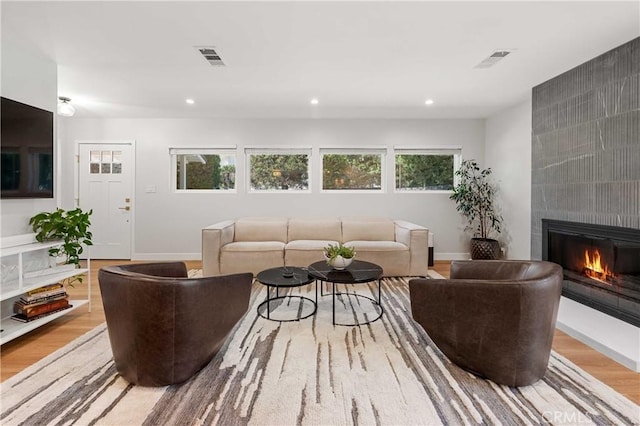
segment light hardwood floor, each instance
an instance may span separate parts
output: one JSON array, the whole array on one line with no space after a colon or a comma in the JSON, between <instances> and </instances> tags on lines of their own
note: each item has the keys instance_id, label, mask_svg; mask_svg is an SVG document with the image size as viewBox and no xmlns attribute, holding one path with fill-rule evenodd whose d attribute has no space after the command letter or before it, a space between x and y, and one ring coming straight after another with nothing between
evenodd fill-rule
<instances>
[{"instance_id":1,"label":"light hardwood floor","mask_svg":"<svg viewBox=\"0 0 640 426\"><path fill-rule=\"evenodd\" d=\"M104 322L104 318L97 278L97 270L104 265L123 263L123 261L91 261L92 311L88 312L87 307L82 307L75 311L1 347L0 360L1 382L12 376ZM560 331L556 331L553 344L553 349L634 402L640 405L640 374L626 368ZM449 277L449 261L437 261L433 269L445 277ZM69 291L71 296L86 297L86 286L82 284ZM198 261L187 262L188 268L200 268L202 264Z\"/></svg>"}]
</instances>

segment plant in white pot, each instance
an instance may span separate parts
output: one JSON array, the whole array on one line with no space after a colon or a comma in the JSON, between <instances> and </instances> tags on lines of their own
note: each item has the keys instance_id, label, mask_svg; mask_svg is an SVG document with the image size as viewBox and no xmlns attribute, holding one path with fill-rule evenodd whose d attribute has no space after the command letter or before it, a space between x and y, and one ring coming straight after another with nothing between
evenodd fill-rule
<instances>
[{"instance_id":1,"label":"plant in white pot","mask_svg":"<svg viewBox=\"0 0 640 426\"><path fill-rule=\"evenodd\" d=\"M324 254L327 260L327 264L335 269L339 270L344 269L350 265L354 259L355 255L355 249L351 247L345 246L341 243L337 245L329 244L324 250Z\"/></svg>"},{"instance_id":2,"label":"plant in white pot","mask_svg":"<svg viewBox=\"0 0 640 426\"><path fill-rule=\"evenodd\" d=\"M459 182L454 188L450 198L456 202L456 208L467 221L466 230L473 230L473 236L471 243L471 259L499 259L501 255L500 246L497 240L490 237L500 233L503 219L496 209L495 196L497 189L490 179L491 168L481 169L475 160L465 160L454 174L459 178Z\"/></svg>"}]
</instances>

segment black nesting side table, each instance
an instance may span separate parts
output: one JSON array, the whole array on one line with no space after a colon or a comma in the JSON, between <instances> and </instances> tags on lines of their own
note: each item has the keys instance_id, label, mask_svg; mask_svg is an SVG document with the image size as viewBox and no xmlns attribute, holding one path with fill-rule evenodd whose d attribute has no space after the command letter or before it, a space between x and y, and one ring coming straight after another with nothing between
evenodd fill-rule
<instances>
[{"instance_id":1,"label":"black nesting side table","mask_svg":"<svg viewBox=\"0 0 640 426\"><path fill-rule=\"evenodd\" d=\"M267 286L267 295L265 300L257 308L258 315L266 319L282 322L298 321L314 315L317 309L317 283L316 286L316 292L315 301L306 297L294 295L279 296L279 288L285 288L298 287L309 284L316 279L308 274L308 270L297 267L278 267L261 271L257 276L257 280L262 284ZM302 317L302 307L299 309L296 317L289 319L277 319L271 318L271 303L280 300L284 301L284 299L300 299L301 307L306 301L313 304L313 308L312 312ZM276 297L270 297L272 287L276 289ZM266 316L261 312L266 304Z\"/></svg>"},{"instance_id":2,"label":"black nesting side table","mask_svg":"<svg viewBox=\"0 0 640 426\"><path fill-rule=\"evenodd\" d=\"M334 269L324 261L315 262L308 267L308 272L310 276L322 282L328 282L332 283L332 293L333 325L354 326L369 324L381 318L383 314L383 308L381 304L381 279L383 274L383 270L380 266L370 262L354 260L349 266L341 270ZM364 295L352 293L344 293L357 298L363 298L371 301L376 311L377 317L364 322L344 323L336 323L335 318L335 296L343 294L335 291L335 284L355 284L372 282L377 280L378 288L377 300ZM316 301L317 299L317 285L316 287Z\"/></svg>"}]
</instances>

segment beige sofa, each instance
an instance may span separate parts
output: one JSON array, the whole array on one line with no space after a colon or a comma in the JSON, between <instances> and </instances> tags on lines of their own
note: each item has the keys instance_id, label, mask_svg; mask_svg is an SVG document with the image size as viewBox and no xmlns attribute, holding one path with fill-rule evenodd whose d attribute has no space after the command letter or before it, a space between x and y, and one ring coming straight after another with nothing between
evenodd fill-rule
<instances>
[{"instance_id":1,"label":"beige sofa","mask_svg":"<svg viewBox=\"0 0 640 426\"><path fill-rule=\"evenodd\" d=\"M207 227L202 230L202 256L204 277L251 271L254 275L265 269L281 266L294 266L305 267L316 261L323 260L323 247L340 242L356 248L356 259L376 263L383 268L384 276L426 276L428 267L428 229L409 222L378 217L304 218L263 217L250 217L225 221Z\"/></svg>"}]
</instances>

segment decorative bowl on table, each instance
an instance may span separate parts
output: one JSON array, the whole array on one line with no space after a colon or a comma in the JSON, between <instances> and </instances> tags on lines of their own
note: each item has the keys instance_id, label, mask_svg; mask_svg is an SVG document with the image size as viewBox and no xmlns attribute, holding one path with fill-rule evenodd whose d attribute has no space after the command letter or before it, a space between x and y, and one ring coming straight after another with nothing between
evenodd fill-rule
<instances>
[{"instance_id":1,"label":"decorative bowl on table","mask_svg":"<svg viewBox=\"0 0 640 426\"><path fill-rule=\"evenodd\" d=\"M333 258L327 258L327 264L333 268L337 270L342 270L349 266L353 261L355 259L351 258L345 258L339 255Z\"/></svg>"},{"instance_id":2,"label":"decorative bowl on table","mask_svg":"<svg viewBox=\"0 0 640 426\"><path fill-rule=\"evenodd\" d=\"M356 253L354 248L342 245L342 242L337 245L329 244L324 250L324 255L326 259L328 265L335 269L340 270L344 269L350 265L353 261Z\"/></svg>"}]
</instances>

